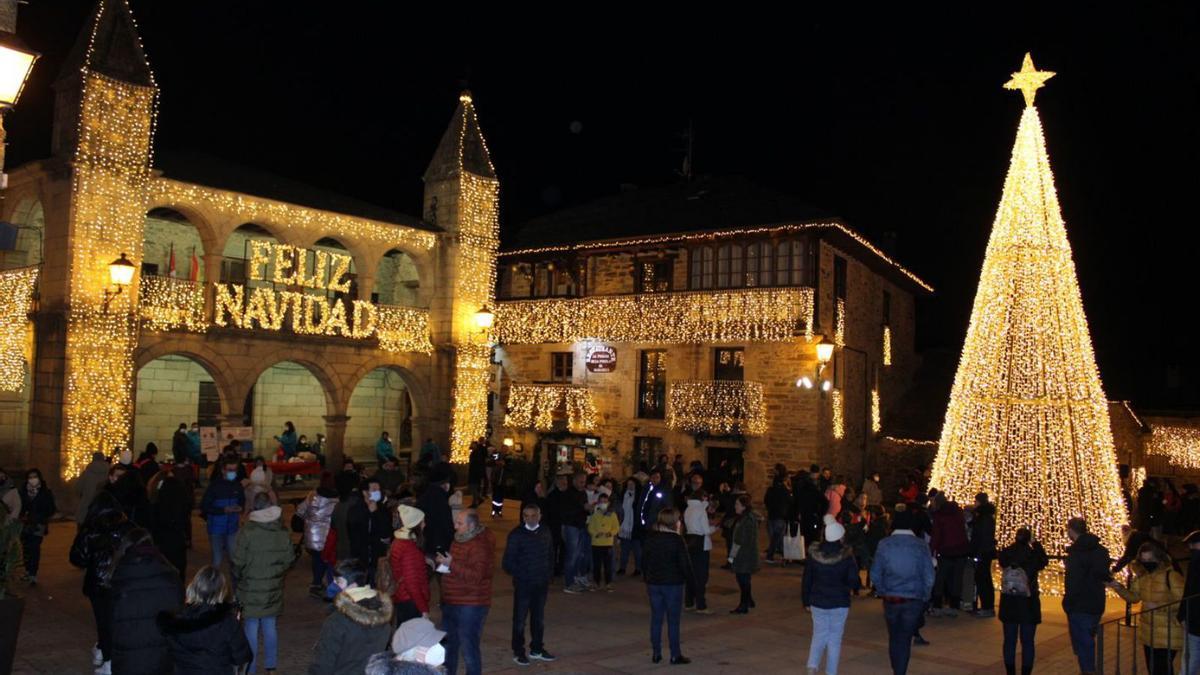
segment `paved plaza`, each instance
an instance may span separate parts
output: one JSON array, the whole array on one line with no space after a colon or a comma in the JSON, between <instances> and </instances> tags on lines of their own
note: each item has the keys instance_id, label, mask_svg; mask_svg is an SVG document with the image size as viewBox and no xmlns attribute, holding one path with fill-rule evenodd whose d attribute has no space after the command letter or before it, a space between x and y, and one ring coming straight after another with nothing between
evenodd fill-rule
<instances>
[{"instance_id":1,"label":"paved plaza","mask_svg":"<svg viewBox=\"0 0 1200 675\"><path fill-rule=\"evenodd\" d=\"M649 608L641 581L620 577L614 593L567 595L557 584L547 606L547 649L559 657L555 663L518 667L510 659L511 583L498 567L502 552L498 550L492 609L484 629L484 672L636 673L676 667L652 664L647 636ZM801 567L765 567L754 579L754 595L759 607L747 616L731 616L726 612L736 605L737 587L731 574L714 566L708 591L712 616L683 615L683 652L694 661L679 671L697 673L803 673L812 623L800 604ZM80 592L82 574L66 561L75 526L69 521L54 524L43 549L43 568L37 589L18 588L27 601L14 673L90 673L90 650L95 634L89 605ZM956 619L930 619L924 633L933 645L914 649L910 674L1002 673L1000 624L995 620L961 616ZM308 597L309 566L306 557L288 574L284 610L280 623L280 675L306 672L321 624L332 606ZM851 675L889 673L886 631L879 602L864 598L853 603L843 645L840 673ZM1055 598L1045 598L1044 622L1037 631L1038 673L1077 673L1067 637L1066 621ZM190 573L206 562L209 551L202 520L195 519L196 549L190 553ZM516 524L517 504L509 503L504 520L486 520L502 546L507 532ZM1109 603L1113 613L1121 611L1117 603ZM285 523L290 516L291 505L285 511Z\"/></svg>"}]
</instances>

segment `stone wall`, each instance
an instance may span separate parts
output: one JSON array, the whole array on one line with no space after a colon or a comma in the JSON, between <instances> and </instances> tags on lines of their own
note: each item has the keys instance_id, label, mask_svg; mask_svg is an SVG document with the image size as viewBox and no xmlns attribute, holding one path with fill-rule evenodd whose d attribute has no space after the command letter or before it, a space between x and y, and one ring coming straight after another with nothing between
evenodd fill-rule
<instances>
[{"instance_id":1,"label":"stone wall","mask_svg":"<svg viewBox=\"0 0 1200 675\"><path fill-rule=\"evenodd\" d=\"M588 295L604 295L625 294L634 292L634 279L632 271L632 260L630 256L625 254L594 256L588 259Z\"/></svg>"},{"instance_id":2,"label":"stone wall","mask_svg":"<svg viewBox=\"0 0 1200 675\"><path fill-rule=\"evenodd\" d=\"M145 220L143 248L143 264L148 263L157 265L157 273L164 276L168 274L170 254L173 246L176 268L176 278L189 279L191 256L194 250L198 263L198 279L203 281L205 277L203 260L205 252L199 233L193 225L148 216ZM240 250L237 257L241 257Z\"/></svg>"},{"instance_id":3,"label":"stone wall","mask_svg":"<svg viewBox=\"0 0 1200 675\"><path fill-rule=\"evenodd\" d=\"M290 362L283 362L274 365L262 374L254 387L254 396L252 424L254 428L254 453L269 457L274 453L279 444L272 437L283 432L285 421L292 421L298 434L304 434L311 440L315 440L316 435L325 433L325 422L323 418L327 411L325 393L319 381L305 366Z\"/></svg>"},{"instance_id":4,"label":"stone wall","mask_svg":"<svg viewBox=\"0 0 1200 675\"><path fill-rule=\"evenodd\" d=\"M375 280L375 291L378 295L378 302L382 304L411 306L418 306L420 301L420 282L418 273L411 257L401 251L383 257L379 263Z\"/></svg>"},{"instance_id":5,"label":"stone wall","mask_svg":"<svg viewBox=\"0 0 1200 675\"><path fill-rule=\"evenodd\" d=\"M19 467L24 465L27 460L27 454L29 438L29 417L32 394L32 387L29 364L32 360L33 348L33 332L31 328L26 333L25 366L25 383L21 392L0 392L0 467Z\"/></svg>"},{"instance_id":6,"label":"stone wall","mask_svg":"<svg viewBox=\"0 0 1200 675\"><path fill-rule=\"evenodd\" d=\"M401 428L403 421L412 414L407 389L401 376L390 369L376 369L363 378L354 391L349 401L348 412L350 419L347 425L345 444L347 454L357 459L375 460L375 444L382 431L388 431L396 450L402 449Z\"/></svg>"},{"instance_id":7,"label":"stone wall","mask_svg":"<svg viewBox=\"0 0 1200 675\"><path fill-rule=\"evenodd\" d=\"M173 436L180 423L191 425L198 418L200 383L214 381L202 366L189 358L171 355L162 357L146 364L137 372L136 383L133 447L135 455L143 450L148 442L153 442L159 447L161 457L170 457Z\"/></svg>"}]
</instances>

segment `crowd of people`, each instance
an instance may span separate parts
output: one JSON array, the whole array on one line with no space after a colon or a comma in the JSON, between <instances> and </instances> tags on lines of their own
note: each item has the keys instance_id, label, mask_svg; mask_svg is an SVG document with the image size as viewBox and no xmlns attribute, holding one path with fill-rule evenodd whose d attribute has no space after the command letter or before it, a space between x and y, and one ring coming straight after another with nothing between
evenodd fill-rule
<instances>
[{"instance_id":1,"label":"crowd of people","mask_svg":"<svg viewBox=\"0 0 1200 675\"><path fill-rule=\"evenodd\" d=\"M197 504L201 472L188 451L160 463L153 443L135 460L125 451L111 463L97 452L75 485L80 504L70 562L84 571L82 589L93 610L97 636L92 658L97 673L216 672L235 667L273 672L278 664L284 580L301 556L311 560L311 598L332 605L312 653L311 673L393 673L411 667L482 673L481 637L491 604L497 538L481 521L477 507L487 505L497 518L503 509L505 460L482 441L472 445L466 483L474 502L468 509L454 473L430 440L422 450L419 481L403 474L385 432L376 445L377 469L371 472L348 458L337 472L326 469L287 522L268 461L246 461L231 446L216 460ZM842 637L854 597L869 594L882 602L893 673L906 673L912 648L930 644L921 631L929 618L998 617L1003 629L1002 658L1008 673L1032 673L1041 607L1039 576L1051 559L1028 528L1018 529L1012 542L996 542L996 506L982 492L965 508L928 484L928 470L916 469L888 499L876 473L857 489L819 465L793 472L777 463L761 500L762 516L735 470L661 456L622 482L581 470L564 470L549 483L538 480L521 501L520 523L509 532L500 566L513 582L512 652L516 665L556 660L546 646L546 603L557 576L565 594L612 591L616 578L641 578L649 603L651 661L662 661L664 622L670 664L689 664L682 650L681 613L712 614L707 591L716 535L724 542L719 569L730 574L739 591L734 617L754 611L753 578L763 565L802 563L801 600L813 623L806 667L811 672L837 673ZM1094 672L1094 641L1109 589L1151 611L1138 630L1148 673L1170 673L1186 642L1188 666L1200 672L1200 621L1187 621L1200 607L1200 567L1190 566L1185 578L1162 540L1189 521L1168 518L1164 486L1150 480L1141 490L1122 554L1115 561L1081 518L1068 521L1063 604L1081 673ZM19 486L0 470L0 524L19 535L26 583L37 584L41 545L57 506L39 470L29 469ZM212 561L188 577L192 510L198 509L207 532ZM1182 540L1200 559L1200 531ZM1001 580L997 613L993 562Z\"/></svg>"}]
</instances>

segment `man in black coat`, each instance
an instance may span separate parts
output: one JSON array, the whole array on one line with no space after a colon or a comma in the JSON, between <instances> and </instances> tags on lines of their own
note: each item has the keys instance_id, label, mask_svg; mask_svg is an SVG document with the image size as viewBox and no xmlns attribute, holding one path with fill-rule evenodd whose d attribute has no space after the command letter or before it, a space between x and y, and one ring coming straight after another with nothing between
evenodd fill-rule
<instances>
[{"instance_id":1,"label":"man in black coat","mask_svg":"<svg viewBox=\"0 0 1200 675\"><path fill-rule=\"evenodd\" d=\"M527 503L522 508L522 524L512 530L508 536L502 564L504 571L512 576L514 586L512 642L515 663L522 666L529 665L531 659L551 662L556 658L544 649L544 611L554 567L553 540L547 528L541 525L541 509L534 503ZM530 653L526 657L524 628L527 615L531 621Z\"/></svg>"},{"instance_id":2,"label":"man in black coat","mask_svg":"<svg viewBox=\"0 0 1200 675\"><path fill-rule=\"evenodd\" d=\"M1072 543L1066 549L1063 607L1068 619L1069 632L1073 650L1076 655L1081 673L1095 673L1095 632L1105 608L1105 588L1111 577L1109 570L1110 559L1108 551L1094 534L1088 532L1086 520L1072 517L1067 524L1067 535Z\"/></svg>"},{"instance_id":3,"label":"man in black coat","mask_svg":"<svg viewBox=\"0 0 1200 675\"><path fill-rule=\"evenodd\" d=\"M429 484L418 500L417 507L425 514L424 543L424 552L431 557L448 553L454 534L453 518L449 503L449 491L453 483L453 474L446 466L439 464L431 470Z\"/></svg>"},{"instance_id":4,"label":"man in black coat","mask_svg":"<svg viewBox=\"0 0 1200 675\"><path fill-rule=\"evenodd\" d=\"M392 518L384 504L385 497L380 483L375 479L371 479L362 485L362 499L357 500L349 507L347 515L347 528L350 539L350 548L352 557L360 562L367 573L367 585L374 585L378 558L386 554L393 536Z\"/></svg>"},{"instance_id":5,"label":"man in black coat","mask_svg":"<svg viewBox=\"0 0 1200 675\"><path fill-rule=\"evenodd\" d=\"M174 462L179 463L190 458L191 444L187 434L187 424L182 422L174 433L172 440L172 458Z\"/></svg>"},{"instance_id":6,"label":"man in black coat","mask_svg":"<svg viewBox=\"0 0 1200 675\"><path fill-rule=\"evenodd\" d=\"M975 560L974 577L979 606L974 615L982 618L994 616L995 591L992 576L992 561L996 558L997 545L995 532L996 526L996 507L990 502L987 493L976 494L973 515L970 525L970 541L971 555Z\"/></svg>"},{"instance_id":7,"label":"man in black coat","mask_svg":"<svg viewBox=\"0 0 1200 675\"><path fill-rule=\"evenodd\" d=\"M825 510L822 506L823 498L810 474L800 470L792 479L792 492L793 506L791 519L800 523L800 531L805 540L806 548L810 548L818 544L820 540L820 530Z\"/></svg>"},{"instance_id":8,"label":"man in black coat","mask_svg":"<svg viewBox=\"0 0 1200 675\"><path fill-rule=\"evenodd\" d=\"M488 449L484 443L477 441L472 443L468 461L468 484L472 497L472 508L476 508L483 499L482 485L485 479L488 457Z\"/></svg>"}]
</instances>

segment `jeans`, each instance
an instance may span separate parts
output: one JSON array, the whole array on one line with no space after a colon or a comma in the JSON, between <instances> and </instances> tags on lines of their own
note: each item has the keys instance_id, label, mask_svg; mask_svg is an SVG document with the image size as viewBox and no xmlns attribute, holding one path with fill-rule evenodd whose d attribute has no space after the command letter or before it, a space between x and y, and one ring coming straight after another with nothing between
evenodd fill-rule
<instances>
[{"instance_id":1,"label":"jeans","mask_svg":"<svg viewBox=\"0 0 1200 675\"><path fill-rule=\"evenodd\" d=\"M814 670L819 669L823 653L826 658L825 674L830 675L836 675L840 656L840 648L845 625L850 607L823 609L815 606L811 608L813 624L813 632L810 645L807 667Z\"/></svg>"},{"instance_id":2,"label":"jeans","mask_svg":"<svg viewBox=\"0 0 1200 675\"><path fill-rule=\"evenodd\" d=\"M331 579L329 576L332 572L329 566L322 558L322 552L316 550L308 549L311 558L312 576L311 586L325 589Z\"/></svg>"},{"instance_id":3,"label":"jeans","mask_svg":"<svg viewBox=\"0 0 1200 675\"><path fill-rule=\"evenodd\" d=\"M754 605L754 601L752 595L751 578L751 574L747 573L735 573L735 577L740 591L740 601L738 607L740 609L749 609Z\"/></svg>"},{"instance_id":4,"label":"jeans","mask_svg":"<svg viewBox=\"0 0 1200 675\"><path fill-rule=\"evenodd\" d=\"M516 583L514 588L512 634L512 646L514 654L520 656L525 654L524 632L526 617L530 618L531 630L530 651L535 653L544 651L544 614L548 591L548 584L528 585Z\"/></svg>"},{"instance_id":5,"label":"jeans","mask_svg":"<svg viewBox=\"0 0 1200 675\"><path fill-rule=\"evenodd\" d=\"M585 569L582 564L583 550L583 535L584 531L582 528L564 525L562 529L564 546L564 585L568 587L577 585L579 578Z\"/></svg>"},{"instance_id":6,"label":"jeans","mask_svg":"<svg viewBox=\"0 0 1200 675\"><path fill-rule=\"evenodd\" d=\"M43 537L29 534L22 533L20 537L23 553L23 560L26 572L31 577L36 577L39 569L41 553L41 548Z\"/></svg>"},{"instance_id":7,"label":"jeans","mask_svg":"<svg viewBox=\"0 0 1200 675\"><path fill-rule=\"evenodd\" d=\"M620 558L618 569L619 572L625 572L627 568L627 563L631 553L634 560L634 571L641 570L641 561L642 543L640 540L632 538L619 538Z\"/></svg>"},{"instance_id":8,"label":"jeans","mask_svg":"<svg viewBox=\"0 0 1200 675\"><path fill-rule=\"evenodd\" d=\"M1147 670L1148 675L1174 675L1174 661L1177 650L1165 648L1153 648L1147 645L1143 646Z\"/></svg>"},{"instance_id":9,"label":"jeans","mask_svg":"<svg viewBox=\"0 0 1200 675\"><path fill-rule=\"evenodd\" d=\"M263 666L267 669L275 669L277 665L278 637L275 616L256 618L244 618L244 631L252 653L252 659L246 672L254 673L259 663L258 655L259 651L258 633L260 625L262 629L265 652L263 659Z\"/></svg>"},{"instance_id":10,"label":"jeans","mask_svg":"<svg viewBox=\"0 0 1200 675\"><path fill-rule=\"evenodd\" d=\"M889 657L894 675L905 675L910 660L913 636L923 615L926 604L924 600L906 599L899 603L884 602L884 615L889 637Z\"/></svg>"},{"instance_id":11,"label":"jeans","mask_svg":"<svg viewBox=\"0 0 1200 675\"><path fill-rule=\"evenodd\" d=\"M932 607L941 608L944 601L952 609L959 609L963 584L963 577L966 560L964 556L938 556L932 596Z\"/></svg>"},{"instance_id":12,"label":"jeans","mask_svg":"<svg viewBox=\"0 0 1200 675\"><path fill-rule=\"evenodd\" d=\"M646 584L651 606L650 638L653 655L661 655L661 638L662 624L665 617L667 624L670 653L672 659L678 658L681 654L680 641L680 619L682 612L683 584L670 585Z\"/></svg>"},{"instance_id":13,"label":"jeans","mask_svg":"<svg viewBox=\"0 0 1200 675\"><path fill-rule=\"evenodd\" d=\"M447 633L445 644L445 672L451 675L456 675L459 650L461 646L466 675L478 675L482 673L480 644L482 628L490 607L482 605L464 605L442 604L442 630Z\"/></svg>"},{"instance_id":14,"label":"jeans","mask_svg":"<svg viewBox=\"0 0 1200 675\"><path fill-rule=\"evenodd\" d=\"M1080 670L1084 672L1095 672L1095 633L1100 621L1101 615L1077 613L1067 613L1069 633L1073 651L1077 658Z\"/></svg>"},{"instance_id":15,"label":"jeans","mask_svg":"<svg viewBox=\"0 0 1200 675\"><path fill-rule=\"evenodd\" d=\"M703 551L689 553L693 570L694 584L688 584L685 589L685 606L694 606L698 610L707 609L706 596L706 586L709 576L710 551Z\"/></svg>"},{"instance_id":16,"label":"jeans","mask_svg":"<svg viewBox=\"0 0 1200 675\"><path fill-rule=\"evenodd\" d=\"M232 555L235 548L236 532L227 534L211 533L210 531L209 535L212 557L212 566L219 569L224 558L229 558L231 570L232 568Z\"/></svg>"},{"instance_id":17,"label":"jeans","mask_svg":"<svg viewBox=\"0 0 1200 675\"><path fill-rule=\"evenodd\" d=\"M591 546L593 578L596 584L611 584L613 580L613 575L612 564L613 554L611 546Z\"/></svg>"},{"instance_id":18,"label":"jeans","mask_svg":"<svg viewBox=\"0 0 1200 675\"><path fill-rule=\"evenodd\" d=\"M1032 667L1035 659L1035 635L1038 624L1028 623L1003 623L1003 640L1002 653L1004 663L1008 666L1016 666L1016 645L1019 634L1021 646L1021 664L1023 669Z\"/></svg>"},{"instance_id":19,"label":"jeans","mask_svg":"<svg viewBox=\"0 0 1200 675\"><path fill-rule=\"evenodd\" d=\"M995 594L992 573L992 559L988 557L980 557L974 566L974 581L980 610L994 610Z\"/></svg>"},{"instance_id":20,"label":"jeans","mask_svg":"<svg viewBox=\"0 0 1200 675\"><path fill-rule=\"evenodd\" d=\"M773 559L776 553L782 554L783 550L782 546L782 542L784 534L787 529L787 520L768 520L769 543L765 558L769 560Z\"/></svg>"},{"instance_id":21,"label":"jeans","mask_svg":"<svg viewBox=\"0 0 1200 675\"><path fill-rule=\"evenodd\" d=\"M1185 647L1186 651L1184 675L1200 675L1200 636L1189 633L1186 634L1186 640Z\"/></svg>"}]
</instances>

